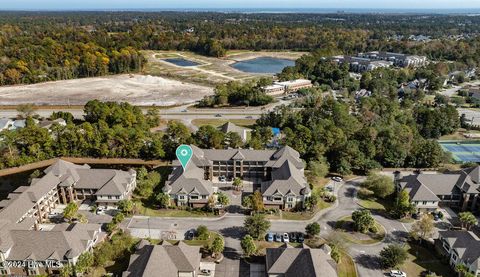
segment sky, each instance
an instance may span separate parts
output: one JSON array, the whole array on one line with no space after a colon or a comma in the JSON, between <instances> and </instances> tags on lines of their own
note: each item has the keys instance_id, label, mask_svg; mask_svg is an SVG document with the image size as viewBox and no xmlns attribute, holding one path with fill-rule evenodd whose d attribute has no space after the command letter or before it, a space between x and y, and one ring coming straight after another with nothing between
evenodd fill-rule
<instances>
[{"instance_id":1,"label":"sky","mask_svg":"<svg viewBox=\"0 0 480 277\"><path fill-rule=\"evenodd\" d=\"M104 10L127 9L206 9L257 8L302 9L311 8L368 9L467 9L469 8L480 9L480 0L0 0L0 10Z\"/></svg>"}]
</instances>

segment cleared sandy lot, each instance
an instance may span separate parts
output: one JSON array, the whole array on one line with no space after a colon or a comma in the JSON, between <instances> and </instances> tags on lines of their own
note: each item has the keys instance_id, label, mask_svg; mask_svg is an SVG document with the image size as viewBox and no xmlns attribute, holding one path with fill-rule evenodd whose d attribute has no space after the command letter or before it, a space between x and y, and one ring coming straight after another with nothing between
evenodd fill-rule
<instances>
[{"instance_id":1,"label":"cleared sandy lot","mask_svg":"<svg viewBox=\"0 0 480 277\"><path fill-rule=\"evenodd\" d=\"M0 87L0 105L16 105L26 103L33 103L37 105L83 105L88 101L94 99L105 101L126 101L132 104L139 105L147 105L168 106L191 103L201 99L206 95L213 94L213 88L149 75L131 75L125 74L113 76L77 79L16 86Z\"/></svg>"}]
</instances>

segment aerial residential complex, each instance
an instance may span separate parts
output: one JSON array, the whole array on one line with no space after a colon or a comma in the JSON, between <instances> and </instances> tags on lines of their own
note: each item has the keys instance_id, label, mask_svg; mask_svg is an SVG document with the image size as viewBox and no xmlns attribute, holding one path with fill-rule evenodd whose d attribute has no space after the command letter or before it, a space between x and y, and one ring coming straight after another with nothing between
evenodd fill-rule
<instances>
[{"instance_id":1,"label":"aerial residential complex","mask_svg":"<svg viewBox=\"0 0 480 277\"><path fill-rule=\"evenodd\" d=\"M165 185L164 192L169 194L173 205L201 207L206 205L210 196L218 189L214 183L218 183L218 177L232 179L238 177L246 181L252 182L255 188L261 191L265 206L269 208L290 209L299 205L303 206L304 202L310 195L311 191L304 175L304 165L297 151L287 146L277 150L228 149L201 149L192 145L193 157L184 170L177 164Z\"/></svg>"},{"instance_id":2,"label":"aerial residential complex","mask_svg":"<svg viewBox=\"0 0 480 277\"><path fill-rule=\"evenodd\" d=\"M373 70L377 68L394 66L399 67L416 67L423 66L427 64L427 58L424 56L412 55L397 53L377 51L370 51L372 52L360 53L355 56L334 56L333 59L335 62L342 63L348 63L351 71L356 72L362 72L369 71Z\"/></svg>"},{"instance_id":3,"label":"aerial residential complex","mask_svg":"<svg viewBox=\"0 0 480 277\"><path fill-rule=\"evenodd\" d=\"M398 174L394 177L398 190L403 189L409 191L410 199L420 211L435 211L441 206L455 207L461 210L465 210L478 211L480 203L478 201L480 194L480 166L478 166L457 171L453 171L440 174L417 174L405 176Z\"/></svg>"},{"instance_id":4,"label":"aerial residential complex","mask_svg":"<svg viewBox=\"0 0 480 277\"><path fill-rule=\"evenodd\" d=\"M95 224L59 224L49 231L41 231L39 225L48 220L49 216L58 204L65 204L73 201L89 199L98 206L115 206L118 201L129 198L136 185L136 171L125 171L106 169L92 169L87 165L77 165L60 159L44 170L45 175L40 178L33 179L30 186L21 186L8 195L7 199L0 202L0 274L25 274L33 275L43 273L49 273L54 274L63 265L68 263L75 264L80 254L91 249L98 240L101 225Z\"/></svg>"}]
</instances>

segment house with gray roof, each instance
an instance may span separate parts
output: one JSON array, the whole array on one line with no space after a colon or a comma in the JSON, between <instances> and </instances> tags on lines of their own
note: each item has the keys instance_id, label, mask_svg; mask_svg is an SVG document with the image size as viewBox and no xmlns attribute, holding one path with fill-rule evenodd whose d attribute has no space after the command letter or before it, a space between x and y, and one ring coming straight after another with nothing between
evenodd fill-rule
<instances>
[{"instance_id":1,"label":"house with gray roof","mask_svg":"<svg viewBox=\"0 0 480 277\"><path fill-rule=\"evenodd\" d=\"M174 161L174 168L165 185L163 191L169 195L173 203L177 205L187 205L195 207L206 206L209 197L218 190L215 182L221 177L227 179L239 178L251 182L263 193L265 205L270 208L290 209L303 204L306 198L310 197L311 192L304 176L304 164L298 152L288 146L275 150L231 149L201 149L192 145L193 155L185 170L180 166L178 161Z\"/></svg>"},{"instance_id":2,"label":"house with gray roof","mask_svg":"<svg viewBox=\"0 0 480 277\"><path fill-rule=\"evenodd\" d=\"M177 245L173 245L165 241L163 241L161 245L151 245L146 239L139 242L136 248L136 252L131 255L129 265L127 270L123 272L122 277L155 277L159 276L168 277L196 277L200 271L200 265L201 255L199 246L190 246L180 241Z\"/></svg>"},{"instance_id":3,"label":"house with gray roof","mask_svg":"<svg viewBox=\"0 0 480 277\"><path fill-rule=\"evenodd\" d=\"M479 205L478 200L480 193L480 166L478 166L455 171L449 171L444 173L430 174L415 174L406 176L402 176L396 173L395 181L398 190L406 190L409 194L411 202L415 204L420 211L434 211L440 206L454 207L463 210L468 210L477 211Z\"/></svg>"},{"instance_id":4,"label":"house with gray roof","mask_svg":"<svg viewBox=\"0 0 480 277\"><path fill-rule=\"evenodd\" d=\"M251 131L251 130L247 128L241 127L231 122L226 122L226 123L218 127L219 130L225 134L231 132L235 133L239 135L243 142L246 142L248 138L248 133L252 132Z\"/></svg>"},{"instance_id":5,"label":"house with gray roof","mask_svg":"<svg viewBox=\"0 0 480 277\"><path fill-rule=\"evenodd\" d=\"M461 230L462 231L454 230L450 231L439 231L439 241L444 251L444 253L449 259L450 264L454 270L456 266L461 264L465 265L474 276L480 276L480 239L473 232Z\"/></svg>"},{"instance_id":6,"label":"house with gray roof","mask_svg":"<svg viewBox=\"0 0 480 277\"><path fill-rule=\"evenodd\" d=\"M331 258L325 249L312 249L305 245L301 248L293 248L287 244L282 247L276 248L266 248L266 275L270 277L294 277L298 276L307 277L329 277L338 276L335 263Z\"/></svg>"}]
</instances>

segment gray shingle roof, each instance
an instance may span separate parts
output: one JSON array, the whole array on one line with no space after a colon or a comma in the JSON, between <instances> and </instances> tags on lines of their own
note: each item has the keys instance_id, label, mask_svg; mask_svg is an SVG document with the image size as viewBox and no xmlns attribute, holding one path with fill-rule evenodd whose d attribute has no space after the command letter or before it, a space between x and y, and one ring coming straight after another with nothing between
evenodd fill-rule
<instances>
[{"instance_id":1,"label":"gray shingle roof","mask_svg":"<svg viewBox=\"0 0 480 277\"><path fill-rule=\"evenodd\" d=\"M272 173L272 181L264 182L262 184L262 194L266 196L272 196L278 193L282 195L293 194L297 196L304 194L304 190L308 185L308 184L303 174L293 163L286 159L282 165L282 166L276 169Z\"/></svg>"},{"instance_id":2,"label":"gray shingle roof","mask_svg":"<svg viewBox=\"0 0 480 277\"><path fill-rule=\"evenodd\" d=\"M200 247L194 246L189 246L180 241L178 245L172 245L168 243L165 243L161 245L151 245L145 241L141 241L138 251L131 256L129 266L126 272L123 273L122 277L135 277L139 276L148 277L155 277L159 276L170 277L177 277L180 272L191 272L198 271L200 264Z\"/></svg>"},{"instance_id":3,"label":"gray shingle roof","mask_svg":"<svg viewBox=\"0 0 480 277\"><path fill-rule=\"evenodd\" d=\"M307 277L327 277L338 276L333 262L329 256L321 249L299 248L286 248L283 247L279 248L267 248L266 262L267 274L277 275L288 277L294 277L298 276Z\"/></svg>"},{"instance_id":4,"label":"gray shingle roof","mask_svg":"<svg viewBox=\"0 0 480 277\"><path fill-rule=\"evenodd\" d=\"M13 242L13 246L11 251L7 258L9 260L25 260L29 258L42 261L52 257L60 257L61 261L67 258L77 257L86 250L87 244L89 240L93 240L94 236L94 231L100 231L100 225L94 224L78 224L75 224L66 230L58 231L53 230L49 231L17 230L10 230L10 236Z\"/></svg>"},{"instance_id":5,"label":"gray shingle roof","mask_svg":"<svg viewBox=\"0 0 480 277\"><path fill-rule=\"evenodd\" d=\"M192 192L196 192L201 195L210 195L213 191L212 187L213 183L209 180L205 180L204 175L204 170L199 168L193 163L189 162L187 165L185 172L184 173L183 167L179 166L175 167L164 186L164 192L172 194L184 193L187 194Z\"/></svg>"},{"instance_id":6,"label":"gray shingle roof","mask_svg":"<svg viewBox=\"0 0 480 277\"><path fill-rule=\"evenodd\" d=\"M451 248L455 249L461 259L469 264L474 263L478 263L480 256L480 240L473 232L463 231L439 231L439 236L449 242Z\"/></svg>"}]
</instances>

